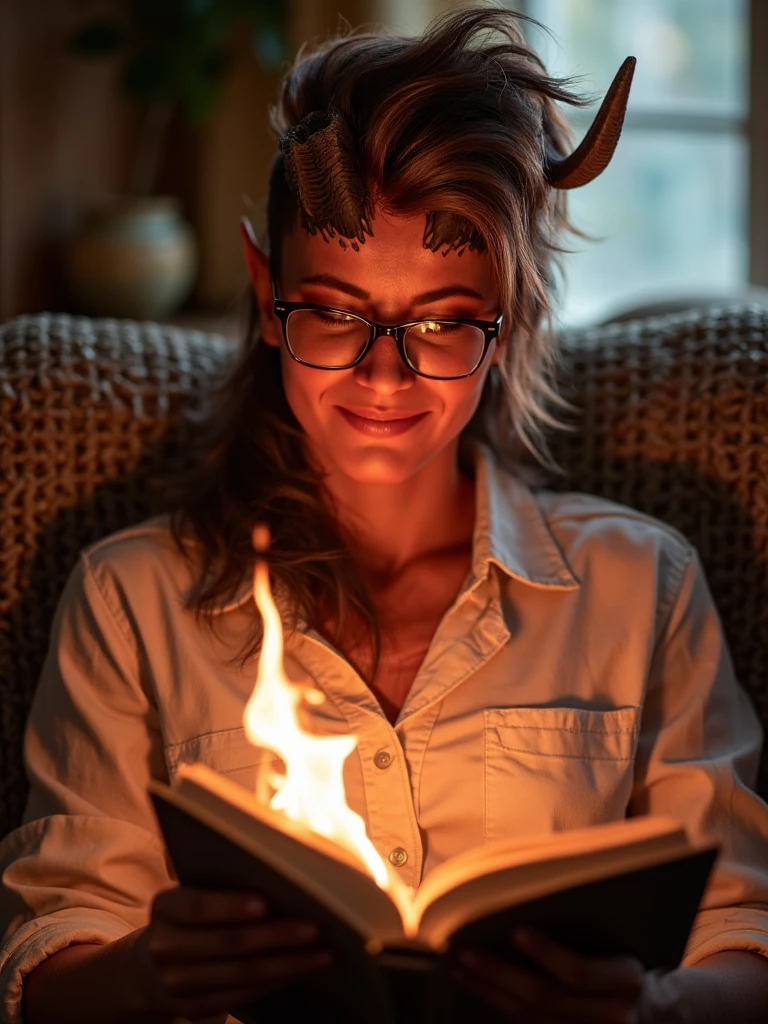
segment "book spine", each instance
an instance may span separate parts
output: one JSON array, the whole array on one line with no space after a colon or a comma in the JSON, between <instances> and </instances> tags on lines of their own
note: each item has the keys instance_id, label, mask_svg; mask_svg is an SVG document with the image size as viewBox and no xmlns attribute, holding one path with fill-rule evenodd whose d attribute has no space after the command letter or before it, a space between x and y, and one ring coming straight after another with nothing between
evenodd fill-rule
<instances>
[{"instance_id":1,"label":"book spine","mask_svg":"<svg viewBox=\"0 0 768 1024\"><path fill-rule=\"evenodd\" d=\"M403 947L389 947L376 956L376 964L382 972L390 999L393 1015L398 1024L444 1024L446 1018L440 994L442 974L439 957L430 951Z\"/></svg>"}]
</instances>

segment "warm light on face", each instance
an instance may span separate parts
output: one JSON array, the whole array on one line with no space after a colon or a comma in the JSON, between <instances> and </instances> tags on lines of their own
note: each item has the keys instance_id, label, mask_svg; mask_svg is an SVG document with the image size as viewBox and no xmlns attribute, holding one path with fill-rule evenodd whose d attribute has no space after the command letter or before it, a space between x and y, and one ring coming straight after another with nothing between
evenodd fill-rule
<instances>
[{"instance_id":1,"label":"warm light on face","mask_svg":"<svg viewBox=\"0 0 768 1024\"><path fill-rule=\"evenodd\" d=\"M264 633L255 686L244 712L244 729L250 743L273 751L285 764L285 772L262 772L257 779L256 798L347 849L359 858L379 885L387 890L401 881L384 862L367 836L364 820L347 805L343 782L343 764L357 744L357 736L321 737L307 733L301 726L298 715L302 702L317 705L326 699L318 690L289 682L283 667L283 636L281 620L272 596L266 563L257 557L254 572L254 600L262 616ZM257 551L264 551L270 541L266 527L256 526L252 540Z\"/></svg>"},{"instance_id":2,"label":"warm light on face","mask_svg":"<svg viewBox=\"0 0 768 1024\"><path fill-rule=\"evenodd\" d=\"M496 357L496 341L492 342L484 362L472 376L446 381L418 376L402 362L394 339L380 336L361 363L343 370L319 369L297 363L288 353L277 321L266 328L272 343L281 347L282 381L286 399L303 432L313 461L326 473L326 487L342 502L361 485L396 487L414 480L433 460L454 458L459 436L477 410L487 373ZM435 330L440 319L464 318L491 321L499 315L500 305L488 255L468 251L460 258L452 251L446 258L423 247L425 216L396 216L377 211L372 222L374 233L356 253L299 230L285 237L278 284L280 297L290 302L307 302L345 310L381 324L398 324L425 319L432 326L421 330L434 344L450 338L448 332ZM361 432L340 413L339 408L422 414L413 430L384 433ZM317 280L339 280L354 290L350 291ZM434 300L417 301L417 297L444 292L450 293ZM471 295L457 294L451 289L460 286L470 290Z\"/></svg>"}]
</instances>

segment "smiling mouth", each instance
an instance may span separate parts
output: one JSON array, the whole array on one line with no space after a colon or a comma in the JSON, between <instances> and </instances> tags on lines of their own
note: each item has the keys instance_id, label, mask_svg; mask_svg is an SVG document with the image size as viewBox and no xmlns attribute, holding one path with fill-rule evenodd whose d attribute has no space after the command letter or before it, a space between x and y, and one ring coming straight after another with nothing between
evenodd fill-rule
<instances>
[{"instance_id":1,"label":"smiling mouth","mask_svg":"<svg viewBox=\"0 0 768 1024\"><path fill-rule=\"evenodd\" d=\"M424 412L403 416L389 415L385 418L378 416L363 416L344 407L337 407L340 413L348 423L359 431L370 436L384 437L389 436L394 436L404 433L413 427L428 414Z\"/></svg>"},{"instance_id":2,"label":"smiling mouth","mask_svg":"<svg viewBox=\"0 0 768 1024\"><path fill-rule=\"evenodd\" d=\"M405 413L394 410L382 413L372 409L364 411L345 407L338 407L341 411L352 415L359 419L364 419L369 421L387 423L416 418L426 414L417 412L411 413Z\"/></svg>"}]
</instances>

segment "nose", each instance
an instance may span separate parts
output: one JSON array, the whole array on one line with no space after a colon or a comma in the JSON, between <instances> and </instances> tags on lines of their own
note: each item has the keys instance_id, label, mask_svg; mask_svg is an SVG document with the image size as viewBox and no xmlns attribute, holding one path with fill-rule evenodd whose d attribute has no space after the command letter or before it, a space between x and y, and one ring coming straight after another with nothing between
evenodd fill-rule
<instances>
[{"instance_id":1,"label":"nose","mask_svg":"<svg viewBox=\"0 0 768 1024\"><path fill-rule=\"evenodd\" d=\"M401 358L394 336L380 335L375 341L372 347L360 364L354 368L357 382L383 395L394 393L412 386L416 376Z\"/></svg>"}]
</instances>

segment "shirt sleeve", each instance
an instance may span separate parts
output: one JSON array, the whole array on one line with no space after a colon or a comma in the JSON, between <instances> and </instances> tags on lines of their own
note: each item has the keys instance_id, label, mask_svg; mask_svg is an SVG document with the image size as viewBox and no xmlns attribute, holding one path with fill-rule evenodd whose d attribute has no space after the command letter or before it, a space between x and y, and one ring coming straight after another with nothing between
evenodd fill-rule
<instances>
[{"instance_id":1,"label":"shirt sleeve","mask_svg":"<svg viewBox=\"0 0 768 1024\"><path fill-rule=\"evenodd\" d=\"M24 755L30 790L22 825L0 842L0 1019L9 1024L21 1024L22 979L46 957L73 943L107 943L147 924L152 896L175 881L146 787L150 777L167 779L163 745L152 687L123 620L115 591L98 582L84 552L69 578L56 610L47 655L25 730Z\"/></svg>"},{"instance_id":2,"label":"shirt sleeve","mask_svg":"<svg viewBox=\"0 0 768 1024\"><path fill-rule=\"evenodd\" d=\"M763 737L759 720L745 692L737 683L721 624L696 551L691 548L673 575L671 597L661 612L660 631L651 664L637 757L634 789L629 808L632 814L669 813L685 824L691 840L717 843L721 848L692 929L681 965L690 966L719 951L748 950L768 957L768 806L754 791Z\"/></svg>"}]
</instances>

